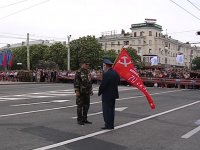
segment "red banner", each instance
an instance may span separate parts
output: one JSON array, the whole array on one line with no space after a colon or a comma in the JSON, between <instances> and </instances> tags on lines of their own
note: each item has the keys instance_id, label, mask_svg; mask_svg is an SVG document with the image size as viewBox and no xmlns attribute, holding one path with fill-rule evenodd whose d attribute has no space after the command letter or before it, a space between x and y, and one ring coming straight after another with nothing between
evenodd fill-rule
<instances>
[{"instance_id":1,"label":"red banner","mask_svg":"<svg viewBox=\"0 0 200 150\"><path fill-rule=\"evenodd\" d=\"M2 66L5 67L7 66L7 54L5 52L3 59L3 61Z\"/></svg>"},{"instance_id":2,"label":"red banner","mask_svg":"<svg viewBox=\"0 0 200 150\"><path fill-rule=\"evenodd\" d=\"M133 62L132 62L130 57L125 48L122 48L122 49L119 55L118 56L117 61L116 59L114 66L113 64L113 69L123 78L129 83L134 86L138 88L146 97L151 108L151 109L155 109L155 105L151 97L145 87L142 81L139 76L135 70Z\"/></svg>"}]
</instances>

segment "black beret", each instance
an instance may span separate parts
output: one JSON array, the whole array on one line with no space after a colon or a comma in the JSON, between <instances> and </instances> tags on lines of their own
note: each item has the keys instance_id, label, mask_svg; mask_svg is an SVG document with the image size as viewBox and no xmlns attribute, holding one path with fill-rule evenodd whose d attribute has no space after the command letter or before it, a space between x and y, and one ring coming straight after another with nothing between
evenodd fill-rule
<instances>
[{"instance_id":1,"label":"black beret","mask_svg":"<svg viewBox=\"0 0 200 150\"><path fill-rule=\"evenodd\" d=\"M113 63L108 59L104 59L103 62L104 64L113 65Z\"/></svg>"}]
</instances>

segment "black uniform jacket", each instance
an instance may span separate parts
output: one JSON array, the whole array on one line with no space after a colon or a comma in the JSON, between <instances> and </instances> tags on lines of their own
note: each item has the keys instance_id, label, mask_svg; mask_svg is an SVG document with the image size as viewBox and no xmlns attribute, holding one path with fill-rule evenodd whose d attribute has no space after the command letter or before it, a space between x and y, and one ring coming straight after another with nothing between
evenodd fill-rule
<instances>
[{"instance_id":1,"label":"black uniform jacket","mask_svg":"<svg viewBox=\"0 0 200 150\"><path fill-rule=\"evenodd\" d=\"M117 98L119 98L118 87L119 81L120 83L120 78L118 74L111 68L106 72L104 73L102 81L99 88L98 96L100 96L102 93L102 101L109 101L113 100Z\"/></svg>"}]
</instances>

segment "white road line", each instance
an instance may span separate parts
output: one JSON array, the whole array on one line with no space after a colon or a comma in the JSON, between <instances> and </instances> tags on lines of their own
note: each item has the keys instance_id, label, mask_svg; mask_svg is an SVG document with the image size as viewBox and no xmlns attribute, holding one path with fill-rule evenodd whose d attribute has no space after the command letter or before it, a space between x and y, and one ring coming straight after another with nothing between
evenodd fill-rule
<instances>
[{"instance_id":1,"label":"white road line","mask_svg":"<svg viewBox=\"0 0 200 150\"><path fill-rule=\"evenodd\" d=\"M33 98L40 98L53 97L62 96L66 96L70 95L71 96L75 95L74 91L66 90L62 90L58 91L52 91L37 93L22 94L18 95L9 95L13 97L6 96L2 96L0 99L0 102L10 101L19 100L17 101L21 100ZM123 89L120 89L120 91L133 90L137 89L135 88L128 88ZM98 91L94 90L94 93L98 93Z\"/></svg>"},{"instance_id":2,"label":"white road line","mask_svg":"<svg viewBox=\"0 0 200 150\"><path fill-rule=\"evenodd\" d=\"M33 113L42 112L54 110L64 109L69 108L76 107L76 105L70 105L72 106L60 107L55 108L40 110L38 110L26 112L16 113L10 114L0 115L0 118L5 117L13 116L25 114L29 114ZM145 97L143 96L138 96L134 97L131 97L127 98L117 99L118 101L126 99L131 99L141 97ZM102 102L100 101L96 102L90 103L92 105L93 104L97 104ZM161 92L162 93L155 93L150 95L158 95L163 93ZM168 91L168 93L174 92L176 91ZM178 91L182 91L180 90L175 90ZM164 93L165 93L167 92L162 92Z\"/></svg>"},{"instance_id":3,"label":"white road line","mask_svg":"<svg viewBox=\"0 0 200 150\"><path fill-rule=\"evenodd\" d=\"M128 108L129 107L118 107L120 108L115 108L115 111L121 112L122 111ZM103 112L102 111L100 112L89 114L86 116L92 116L102 114ZM77 117L72 117L72 119L77 119Z\"/></svg>"},{"instance_id":4,"label":"white road line","mask_svg":"<svg viewBox=\"0 0 200 150\"><path fill-rule=\"evenodd\" d=\"M54 144L38 148L32 150L48 150L50 149L59 147L65 145L78 141L86 139L92 137L103 134L109 132L113 132L111 131L116 130L126 127L142 122L156 117L170 113L187 107L194 105L198 103L200 103L200 101L198 101L185 105L166 111L156 114L152 115L151 116L140 119L127 123L117 126L112 130L105 130L96 132L82 136L68 140Z\"/></svg>"},{"instance_id":5,"label":"white road line","mask_svg":"<svg viewBox=\"0 0 200 150\"><path fill-rule=\"evenodd\" d=\"M21 106L25 106L34 105L43 104L54 103L58 103L70 101L71 100L52 100L54 101L49 101L34 103L29 103L27 104L28 103L24 104L11 105L11 106L16 107Z\"/></svg>"},{"instance_id":6,"label":"white road line","mask_svg":"<svg viewBox=\"0 0 200 150\"><path fill-rule=\"evenodd\" d=\"M27 99L29 98L0 98L1 99L3 100L0 100L0 102L7 101L22 100Z\"/></svg>"},{"instance_id":7,"label":"white road line","mask_svg":"<svg viewBox=\"0 0 200 150\"><path fill-rule=\"evenodd\" d=\"M27 99L36 98L40 98L53 97L57 97L58 95L44 96L37 96L31 95L27 95L26 98L22 97L23 98L18 97L20 98L2 98L2 100L0 100L0 102L14 101L18 101ZM64 95L60 95L62 96L66 96L71 95L73 94L66 94ZM75 95L75 94L74 93L74 95Z\"/></svg>"},{"instance_id":8,"label":"white road line","mask_svg":"<svg viewBox=\"0 0 200 150\"><path fill-rule=\"evenodd\" d=\"M200 131L200 126L198 126L198 127L192 130L186 134L180 137L186 139L187 139L194 135L195 134Z\"/></svg>"},{"instance_id":9,"label":"white road line","mask_svg":"<svg viewBox=\"0 0 200 150\"><path fill-rule=\"evenodd\" d=\"M104 112L99 112L95 113L89 114L86 116L92 116L102 114ZM77 117L72 117L72 119L77 119Z\"/></svg>"}]
</instances>

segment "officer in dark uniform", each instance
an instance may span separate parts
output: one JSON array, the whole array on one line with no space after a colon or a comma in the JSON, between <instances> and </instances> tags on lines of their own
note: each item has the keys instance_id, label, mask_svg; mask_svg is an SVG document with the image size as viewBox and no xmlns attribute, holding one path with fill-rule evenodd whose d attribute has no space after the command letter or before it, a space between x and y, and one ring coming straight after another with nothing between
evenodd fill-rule
<instances>
[{"instance_id":1,"label":"officer in dark uniform","mask_svg":"<svg viewBox=\"0 0 200 150\"><path fill-rule=\"evenodd\" d=\"M91 76L89 69L89 63L87 61L83 61L81 64L81 68L76 72L74 82L74 87L76 95L77 113L77 123L80 125L89 124L93 123L89 121L87 119L87 114L89 109L90 103L90 95L93 95L92 89L92 85Z\"/></svg>"},{"instance_id":2,"label":"officer in dark uniform","mask_svg":"<svg viewBox=\"0 0 200 150\"><path fill-rule=\"evenodd\" d=\"M105 126L100 129L114 129L114 125L115 107L115 102L118 97L119 99L118 89L118 85L120 81L120 78L118 74L112 69L112 65L113 63L108 59L104 59L103 62L103 68L104 72L102 81L99 88L98 96L102 95L102 100L103 116L105 124Z\"/></svg>"}]
</instances>

